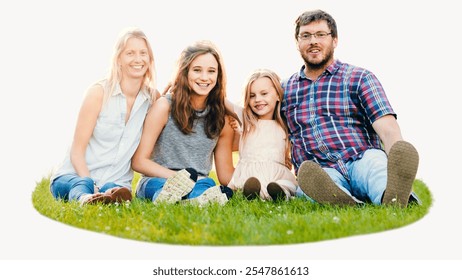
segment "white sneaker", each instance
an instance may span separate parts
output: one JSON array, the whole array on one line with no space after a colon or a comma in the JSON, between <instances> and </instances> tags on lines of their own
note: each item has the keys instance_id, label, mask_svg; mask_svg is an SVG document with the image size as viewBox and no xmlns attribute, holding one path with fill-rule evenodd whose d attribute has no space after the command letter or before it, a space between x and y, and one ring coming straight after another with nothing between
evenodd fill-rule
<instances>
[{"instance_id":1,"label":"white sneaker","mask_svg":"<svg viewBox=\"0 0 462 280\"><path fill-rule=\"evenodd\" d=\"M154 199L153 203L165 202L170 203L175 203L181 200L183 196L187 195L194 188L195 182L190 178L190 174L185 170L177 171L174 176L168 178L161 191L158 196Z\"/></svg>"},{"instance_id":2,"label":"white sneaker","mask_svg":"<svg viewBox=\"0 0 462 280\"><path fill-rule=\"evenodd\" d=\"M223 205L227 203L228 199L226 195L226 194L221 192L220 186L215 186L210 188L205 191L200 196L190 199L183 200L182 203L187 203L196 205L203 206L209 203L213 203L215 202L221 205Z\"/></svg>"}]
</instances>

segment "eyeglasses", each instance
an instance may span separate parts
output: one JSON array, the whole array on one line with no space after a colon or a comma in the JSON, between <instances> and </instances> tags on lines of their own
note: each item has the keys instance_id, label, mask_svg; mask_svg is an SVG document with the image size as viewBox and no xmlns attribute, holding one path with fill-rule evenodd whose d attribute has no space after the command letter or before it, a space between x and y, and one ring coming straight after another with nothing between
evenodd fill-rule
<instances>
[{"instance_id":1,"label":"eyeglasses","mask_svg":"<svg viewBox=\"0 0 462 280\"><path fill-rule=\"evenodd\" d=\"M332 34L333 33L321 32L317 32L313 34L309 33L303 33L299 35L298 36L299 39L304 40L309 40L313 37L319 39L323 39L327 37L327 36Z\"/></svg>"}]
</instances>

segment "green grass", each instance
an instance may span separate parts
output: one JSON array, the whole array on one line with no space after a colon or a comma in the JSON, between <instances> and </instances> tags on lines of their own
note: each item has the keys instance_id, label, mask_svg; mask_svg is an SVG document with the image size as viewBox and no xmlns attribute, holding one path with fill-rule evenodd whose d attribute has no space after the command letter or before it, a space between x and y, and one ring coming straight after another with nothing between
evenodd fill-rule
<instances>
[{"instance_id":1,"label":"green grass","mask_svg":"<svg viewBox=\"0 0 462 280\"><path fill-rule=\"evenodd\" d=\"M395 207L367 205L359 207L339 207L318 205L299 198L286 202L247 201L239 191L225 206L213 204L204 207L178 204L173 205L163 204L155 205L148 200L133 199L130 203L107 205L89 205L82 207L76 202L55 201L49 190L49 178L43 178L38 184L32 195L32 202L37 211L51 219L80 228L128 239L160 243L192 245L260 245L306 243L384 231L409 225L425 216L432 203L431 194L425 184L419 180L414 181L414 190L422 201L422 205L413 204L403 209ZM140 177L136 175L134 185Z\"/></svg>"}]
</instances>

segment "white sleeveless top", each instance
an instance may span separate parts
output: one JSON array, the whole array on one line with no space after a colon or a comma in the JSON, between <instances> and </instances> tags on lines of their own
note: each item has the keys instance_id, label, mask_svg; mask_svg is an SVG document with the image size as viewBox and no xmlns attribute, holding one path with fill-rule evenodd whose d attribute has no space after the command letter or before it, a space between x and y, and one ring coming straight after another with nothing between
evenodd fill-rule
<instances>
[{"instance_id":1,"label":"white sleeveless top","mask_svg":"<svg viewBox=\"0 0 462 280\"><path fill-rule=\"evenodd\" d=\"M122 92L118 84L114 91L102 108L97 120L95 128L87 146L85 158L91 177L96 183L100 187L108 182L112 182L120 186L131 187L131 183L133 178L133 171L131 168L131 159L140 142L143 125L146 115L151 103L151 99L149 93L142 91L139 92L133 105L130 117L125 125L125 121L127 112L126 97ZM70 160L70 148L64 160L58 170L51 178L51 182L58 177L65 174L77 174ZM105 80L98 84L105 86Z\"/></svg>"}]
</instances>

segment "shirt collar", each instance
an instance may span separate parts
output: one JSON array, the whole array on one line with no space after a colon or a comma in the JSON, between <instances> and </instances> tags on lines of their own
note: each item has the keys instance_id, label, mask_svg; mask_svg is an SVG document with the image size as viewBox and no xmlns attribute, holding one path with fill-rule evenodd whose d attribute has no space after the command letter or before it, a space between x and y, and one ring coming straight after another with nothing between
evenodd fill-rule
<instances>
[{"instance_id":1,"label":"shirt collar","mask_svg":"<svg viewBox=\"0 0 462 280\"><path fill-rule=\"evenodd\" d=\"M139 90L138 96L139 94L142 98L143 96L143 101L150 98L150 94L143 88ZM112 96L123 95L123 93L120 86L120 83L117 83L113 93Z\"/></svg>"},{"instance_id":2,"label":"shirt collar","mask_svg":"<svg viewBox=\"0 0 462 280\"><path fill-rule=\"evenodd\" d=\"M334 62L327 67L323 74L329 74L331 75L336 72L340 67L341 63L339 60L335 59ZM307 66L303 65L300 70L298 74L298 78L299 80L304 79L308 79L304 71L306 67Z\"/></svg>"}]
</instances>

